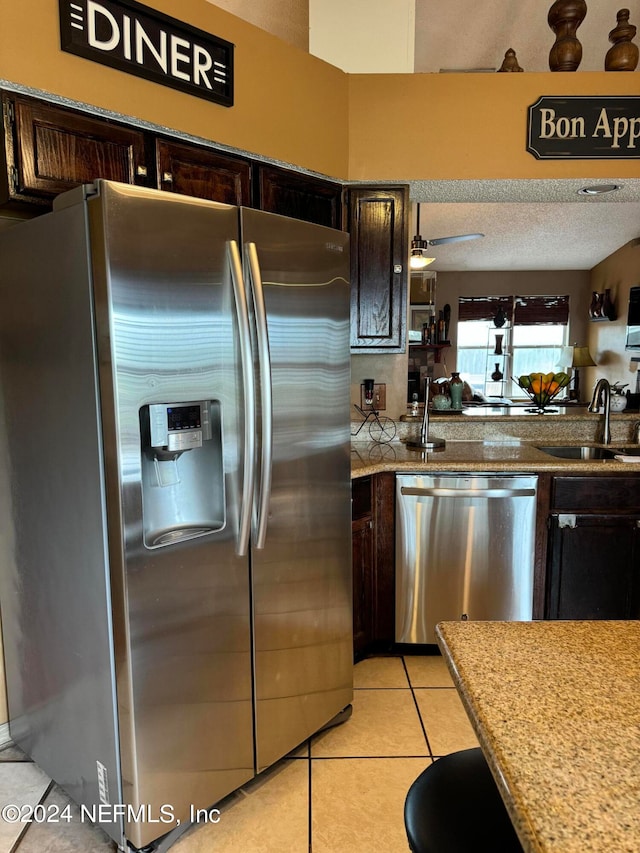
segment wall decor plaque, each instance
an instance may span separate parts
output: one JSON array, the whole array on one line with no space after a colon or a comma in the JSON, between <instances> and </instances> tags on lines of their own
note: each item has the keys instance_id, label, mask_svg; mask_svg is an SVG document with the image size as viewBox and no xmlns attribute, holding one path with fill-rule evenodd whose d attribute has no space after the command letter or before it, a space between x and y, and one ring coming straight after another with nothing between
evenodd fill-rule
<instances>
[{"instance_id":1,"label":"wall decor plaque","mask_svg":"<svg viewBox=\"0 0 640 853\"><path fill-rule=\"evenodd\" d=\"M134 1L126 0L59 0L61 50L225 106L233 106L233 44Z\"/></svg>"},{"instance_id":2,"label":"wall decor plaque","mask_svg":"<svg viewBox=\"0 0 640 853\"><path fill-rule=\"evenodd\" d=\"M528 108L527 151L537 159L640 159L640 97L632 96L542 96Z\"/></svg>"}]
</instances>

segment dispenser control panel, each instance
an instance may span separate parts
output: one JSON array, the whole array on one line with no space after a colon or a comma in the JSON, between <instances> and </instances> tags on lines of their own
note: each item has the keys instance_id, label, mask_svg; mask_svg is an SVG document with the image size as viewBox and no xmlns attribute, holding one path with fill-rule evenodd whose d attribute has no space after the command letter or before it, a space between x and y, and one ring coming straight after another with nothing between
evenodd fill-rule
<instances>
[{"instance_id":1,"label":"dispenser control panel","mask_svg":"<svg viewBox=\"0 0 640 853\"><path fill-rule=\"evenodd\" d=\"M149 405L149 418L150 424L151 446L171 451L182 451L201 447L203 442L211 438L210 407L210 401L197 401L195 402L165 403Z\"/></svg>"}]
</instances>

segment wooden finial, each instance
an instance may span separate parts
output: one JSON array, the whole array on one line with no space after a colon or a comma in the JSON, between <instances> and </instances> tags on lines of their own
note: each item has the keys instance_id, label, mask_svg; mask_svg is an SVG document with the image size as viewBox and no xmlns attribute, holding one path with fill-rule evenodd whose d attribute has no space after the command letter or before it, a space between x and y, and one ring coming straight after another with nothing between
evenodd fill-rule
<instances>
[{"instance_id":1,"label":"wooden finial","mask_svg":"<svg viewBox=\"0 0 640 853\"><path fill-rule=\"evenodd\" d=\"M638 63L639 49L632 41L636 34L636 27L629 23L629 9L622 9L617 12L617 25L609 34L609 40L613 45L608 51L605 58L605 71L634 71Z\"/></svg>"},{"instance_id":2,"label":"wooden finial","mask_svg":"<svg viewBox=\"0 0 640 853\"><path fill-rule=\"evenodd\" d=\"M523 72L523 68L519 66L515 51L510 47L505 53L503 62L501 66L498 70L498 72Z\"/></svg>"},{"instance_id":3,"label":"wooden finial","mask_svg":"<svg viewBox=\"0 0 640 853\"><path fill-rule=\"evenodd\" d=\"M549 66L551 71L576 71L582 59L582 46L576 35L576 31L586 16L587 8L585 0L556 0L552 5L548 14L548 24L557 36L549 55Z\"/></svg>"}]
</instances>

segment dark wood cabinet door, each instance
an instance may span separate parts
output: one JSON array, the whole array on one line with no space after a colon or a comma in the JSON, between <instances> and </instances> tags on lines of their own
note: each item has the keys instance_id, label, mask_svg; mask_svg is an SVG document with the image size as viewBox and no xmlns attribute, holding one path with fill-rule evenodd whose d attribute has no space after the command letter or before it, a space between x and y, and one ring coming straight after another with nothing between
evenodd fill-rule
<instances>
[{"instance_id":1,"label":"dark wood cabinet door","mask_svg":"<svg viewBox=\"0 0 640 853\"><path fill-rule=\"evenodd\" d=\"M229 204L249 206L251 201L251 165L249 161L225 155L206 148L182 144L167 140L156 140L156 163L159 189Z\"/></svg>"},{"instance_id":2,"label":"dark wood cabinet door","mask_svg":"<svg viewBox=\"0 0 640 853\"><path fill-rule=\"evenodd\" d=\"M5 94L3 98L5 160L6 170L5 201L15 200L50 206L55 196L78 185L102 178L121 182L146 184L145 137L142 132L105 120L86 116L79 112L25 97Z\"/></svg>"},{"instance_id":3,"label":"dark wood cabinet door","mask_svg":"<svg viewBox=\"0 0 640 853\"><path fill-rule=\"evenodd\" d=\"M373 555L373 529L371 517L352 521L352 559L353 581L353 631L354 661L362 658L367 652L373 641L374 576Z\"/></svg>"},{"instance_id":4,"label":"dark wood cabinet door","mask_svg":"<svg viewBox=\"0 0 640 853\"><path fill-rule=\"evenodd\" d=\"M550 517L548 576L547 619L627 619L640 617L640 553L639 527L640 521L637 517L620 515L571 515L555 514Z\"/></svg>"},{"instance_id":5,"label":"dark wood cabinet door","mask_svg":"<svg viewBox=\"0 0 640 853\"><path fill-rule=\"evenodd\" d=\"M380 352L397 353L404 352L406 337L408 242L408 187L389 188L368 187L349 189L348 226L351 236L351 352Z\"/></svg>"},{"instance_id":6,"label":"dark wood cabinet door","mask_svg":"<svg viewBox=\"0 0 640 853\"><path fill-rule=\"evenodd\" d=\"M375 566L372 491L372 477L362 477L352 480L352 559L353 631L354 661L366 656L374 640L374 606L375 584Z\"/></svg>"},{"instance_id":7,"label":"dark wood cabinet door","mask_svg":"<svg viewBox=\"0 0 640 853\"><path fill-rule=\"evenodd\" d=\"M340 184L319 180L300 173L268 166L259 166L259 198L256 205L263 210L314 223L340 229L341 225L341 209L342 188Z\"/></svg>"}]
</instances>

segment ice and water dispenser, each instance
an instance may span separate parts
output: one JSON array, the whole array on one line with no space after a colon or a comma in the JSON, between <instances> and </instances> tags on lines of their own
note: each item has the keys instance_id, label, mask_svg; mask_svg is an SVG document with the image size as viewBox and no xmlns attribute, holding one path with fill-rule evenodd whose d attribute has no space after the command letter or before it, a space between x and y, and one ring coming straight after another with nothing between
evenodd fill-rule
<instances>
[{"instance_id":1,"label":"ice and water dispenser","mask_svg":"<svg viewBox=\"0 0 640 853\"><path fill-rule=\"evenodd\" d=\"M144 544L151 549L222 529L225 524L225 507L221 412L220 402L216 400L149 404L140 409L140 418Z\"/></svg>"}]
</instances>

